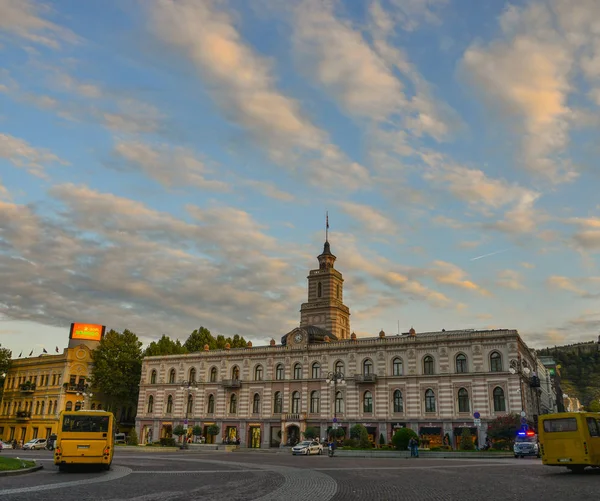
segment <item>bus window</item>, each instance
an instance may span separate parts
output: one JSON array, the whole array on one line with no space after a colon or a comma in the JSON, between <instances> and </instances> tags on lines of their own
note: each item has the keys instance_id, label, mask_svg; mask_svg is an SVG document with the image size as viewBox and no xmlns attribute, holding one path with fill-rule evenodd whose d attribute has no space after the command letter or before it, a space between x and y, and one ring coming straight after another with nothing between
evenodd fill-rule
<instances>
[{"instance_id":1,"label":"bus window","mask_svg":"<svg viewBox=\"0 0 600 501\"><path fill-rule=\"evenodd\" d=\"M558 419L548 419L544 420L544 432L566 432L577 431L577 422L576 418L560 418Z\"/></svg>"},{"instance_id":2,"label":"bus window","mask_svg":"<svg viewBox=\"0 0 600 501\"><path fill-rule=\"evenodd\" d=\"M97 416L73 414L71 415L64 415L62 430L64 432L82 432L80 433L89 432L108 432L109 424L109 416Z\"/></svg>"},{"instance_id":3,"label":"bus window","mask_svg":"<svg viewBox=\"0 0 600 501\"><path fill-rule=\"evenodd\" d=\"M596 419L589 417L591 418L587 418L587 422L589 431L591 437L596 437L600 436L600 431L598 427L598 423L597 423Z\"/></svg>"}]
</instances>

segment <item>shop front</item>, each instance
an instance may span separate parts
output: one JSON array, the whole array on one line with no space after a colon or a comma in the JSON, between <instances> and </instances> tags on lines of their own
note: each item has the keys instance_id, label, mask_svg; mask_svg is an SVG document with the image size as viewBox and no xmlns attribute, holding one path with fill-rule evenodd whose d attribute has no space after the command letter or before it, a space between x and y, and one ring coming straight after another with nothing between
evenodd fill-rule
<instances>
[{"instance_id":1,"label":"shop front","mask_svg":"<svg viewBox=\"0 0 600 501\"><path fill-rule=\"evenodd\" d=\"M237 441L239 437L238 428L236 425L229 425L225 424L224 427L225 427L224 440L226 443L235 444Z\"/></svg>"},{"instance_id":2,"label":"shop front","mask_svg":"<svg viewBox=\"0 0 600 501\"><path fill-rule=\"evenodd\" d=\"M216 440L216 436L214 435L209 435L208 431L210 427L215 425L215 423L213 422L205 422L203 428L203 435L205 438L205 443L208 444L214 444Z\"/></svg>"},{"instance_id":3,"label":"shop front","mask_svg":"<svg viewBox=\"0 0 600 501\"><path fill-rule=\"evenodd\" d=\"M471 436L474 445L477 448L479 444L478 441L478 427L466 427L463 426L459 427L454 427L453 431L454 439L454 447L459 450L463 431L466 428L469 432Z\"/></svg>"},{"instance_id":4,"label":"shop front","mask_svg":"<svg viewBox=\"0 0 600 501\"><path fill-rule=\"evenodd\" d=\"M252 423L249 425L248 438L248 448L261 448L261 423Z\"/></svg>"},{"instance_id":5,"label":"shop front","mask_svg":"<svg viewBox=\"0 0 600 501\"><path fill-rule=\"evenodd\" d=\"M425 448L441 447L443 444L443 428L434 426L421 426L419 429L419 438L421 446Z\"/></svg>"},{"instance_id":6,"label":"shop front","mask_svg":"<svg viewBox=\"0 0 600 501\"><path fill-rule=\"evenodd\" d=\"M161 424L160 433L160 437L161 439L166 438L172 438L173 436L173 423L171 422L162 422Z\"/></svg>"},{"instance_id":7,"label":"shop front","mask_svg":"<svg viewBox=\"0 0 600 501\"><path fill-rule=\"evenodd\" d=\"M281 426L273 425L272 424L271 428L270 447L279 447L281 443L281 439L282 435Z\"/></svg>"}]
</instances>

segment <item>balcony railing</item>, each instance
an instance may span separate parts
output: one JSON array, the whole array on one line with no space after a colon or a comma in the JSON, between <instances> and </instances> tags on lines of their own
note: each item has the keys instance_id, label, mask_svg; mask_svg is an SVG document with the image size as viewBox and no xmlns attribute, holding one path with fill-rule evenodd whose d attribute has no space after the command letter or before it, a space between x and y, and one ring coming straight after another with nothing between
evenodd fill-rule
<instances>
[{"instance_id":1,"label":"balcony railing","mask_svg":"<svg viewBox=\"0 0 600 501\"><path fill-rule=\"evenodd\" d=\"M222 380L222 385L227 388L240 388L241 386L241 380L237 379L226 379Z\"/></svg>"},{"instance_id":2,"label":"balcony railing","mask_svg":"<svg viewBox=\"0 0 600 501\"><path fill-rule=\"evenodd\" d=\"M66 392L69 393L80 393L85 391L86 390L85 386L75 385L73 385L66 383L62 386L64 386Z\"/></svg>"},{"instance_id":3,"label":"balcony railing","mask_svg":"<svg viewBox=\"0 0 600 501\"><path fill-rule=\"evenodd\" d=\"M376 383L377 381L377 375L375 374L358 374L354 376L354 378L355 382L359 384L367 384Z\"/></svg>"},{"instance_id":4,"label":"balcony railing","mask_svg":"<svg viewBox=\"0 0 600 501\"><path fill-rule=\"evenodd\" d=\"M19 420L27 420L31 418L31 412L29 411L17 411L16 414L16 418Z\"/></svg>"},{"instance_id":5,"label":"balcony railing","mask_svg":"<svg viewBox=\"0 0 600 501\"><path fill-rule=\"evenodd\" d=\"M283 417L285 421L302 421L306 419L306 414L302 413L287 413L289 414L284 414Z\"/></svg>"},{"instance_id":6,"label":"balcony railing","mask_svg":"<svg viewBox=\"0 0 600 501\"><path fill-rule=\"evenodd\" d=\"M32 393L35 391L36 387L36 385L32 383L23 383L25 384L21 384L19 388L21 392L26 393Z\"/></svg>"}]
</instances>

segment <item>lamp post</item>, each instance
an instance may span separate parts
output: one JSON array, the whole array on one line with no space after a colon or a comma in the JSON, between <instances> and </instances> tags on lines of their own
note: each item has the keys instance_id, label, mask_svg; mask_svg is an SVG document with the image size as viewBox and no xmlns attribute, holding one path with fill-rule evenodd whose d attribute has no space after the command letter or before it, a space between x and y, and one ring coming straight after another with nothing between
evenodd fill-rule
<instances>
[{"instance_id":1,"label":"lamp post","mask_svg":"<svg viewBox=\"0 0 600 501\"><path fill-rule=\"evenodd\" d=\"M183 449L188 449L187 437L188 421L190 409L189 402L190 397L192 393L192 389L196 390L198 383L194 380L186 380L181 383L180 390L187 390L184 394L185 415L184 428L186 432L184 441L181 447Z\"/></svg>"},{"instance_id":2,"label":"lamp post","mask_svg":"<svg viewBox=\"0 0 600 501\"><path fill-rule=\"evenodd\" d=\"M521 396L521 403L522 411L526 413L525 406L526 403L522 384L524 378L530 388L540 388L541 384L539 378L536 373L529 368L524 361L520 359L511 359L509 366L509 372L512 374L519 374L519 392ZM539 396L536 390L536 403L535 401L537 415L539 415ZM534 419L536 430L537 428L537 421Z\"/></svg>"},{"instance_id":3,"label":"lamp post","mask_svg":"<svg viewBox=\"0 0 600 501\"><path fill-rule=\"evenodd\" d=\"M85 410L86 408L86 398L90 399L93 395L93 393L92 392L88 392L88 385L85 385L83 388L77 391L77 395L81 395L84 399L80 401L79 400L75 402L81 404L81 410Z\"/></svg>"},{"instance_id":4,"label":"lamp post","mask_svg":"<svg viewBox=\"0 0 600 501\"><path fill-rule=\"evenodd\" d=\"M333 429L337 431L337 410L336 406L337 388L338 384L343 385L345 384L345 379L344 374L340 371L333 371L327 373L326 379L326 383L333 385L334 390L333 393L333 407L334 411L333 416Z\"/></svg>"}]
</instances>

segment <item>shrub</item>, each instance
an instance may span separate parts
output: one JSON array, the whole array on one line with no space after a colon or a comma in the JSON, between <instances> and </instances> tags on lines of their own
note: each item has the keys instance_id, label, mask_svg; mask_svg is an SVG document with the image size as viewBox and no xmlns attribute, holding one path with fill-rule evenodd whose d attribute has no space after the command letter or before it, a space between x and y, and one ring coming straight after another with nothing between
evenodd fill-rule
<instances>
[{"instance_id":1,"label":"shrub","mask_svg":"<svg viewBox=\"0 0 600 501\"><path fill-rule=\"evenodd\" d=\"M160 445L166 447L175 447L178 445L177 444L174 438L170 437L168 438L161 438L160 441Z\"/></svg>"},{"instance_id":2,"label":"shrub","mask_svg":"<svg viewBox=\"0 0 600 501\"><path fill-rule=\"evenodd\" d=\"M361 430L359 441L359 447L363 449L368 449L372 448L372 444L369 438L369 435L367 429L363 426Z\"/></svg>"},{"instance_id":3,"label":"shrub","mask_svg":"<svg viewBox=\"0 0 600 501\"><path fill-rule=\"evenodd\" d=\"M509 440L496 440L498 441L494 441L492 445L492 449L497 450L510 450L512 446L512 442Z\"/></svg>"},{"instance_id":4,"label":"shrub","mask_svg":"<svg viewBox=\"0 0 600 501\"><path fill-rule=\"evenodd\" d=\"M186 434L186 430L184 429L183 425L177 425L173 430L173 434L178 437L180 438L182 436Z\"/></svg>"},{"instance_id":5,"label":"shrub","mask_svg":"<svg viewBox=\"0 0 600 501\"><path fill-rule=\"evenodd\" d=\"M195 425L192 430L192 434L196 437L198 437L202 435L202 427L198 425Z\"/></svg>"},{"instance_id":6,"label":"shrub","mask_svg":"<svg viewBox=\"0 0 600 501\"><path fill-rule=\"evenodd\" d=\"M139 445L138 441L138 437L135 428L133 428L130 433L128 439L128 445L131 445L135 446Z\"/></svg>"},{"instance_id":7,"label":"shrub","mask_svg":"<svg viewBox=\"0 0 600 501\"><path fill-rule=\"evenodd\" d=\"M475 448L473 441L473 436L472 438L469 428L464 427L461 434L461 441L460 439L459 449L467 451L474 450Z\"/></svg>"},{"instance_id":8,"label":"shrub","mask_svg":"<svg viewBox=\"0 0 600 501\"><path fill-rule=\"evenodd\" d=\"M402 428L395 432L392 438L392 443L397 450L407 450L409 441L411 438L418 439L417 435L412 429L406 428Z\"/></svg>"},{"instance_id":9,"label":"shrub","mask_svg":"<svg viewBox=\"0 0 600 501\"><path fill-rule=\"evenodd\" d=\"M386 442L383 434L381 432L379 442L380 446L382 446L386 444Z\"/></svg>"},{"instance_id":10,"label":"shrub","mask_svg":"<svg viewBox=\"0 0 600 501\"><path fill-rule=\"evenodd\" d=\"M350 428L350 438L358 440L360 439L361 435L363 429L367 430L366 429L362 424L356 424Z\"/></svg>"},{"instance_id":11,"label":"shrub","mask_svg":"<svg viewBox=\"0 0 600 501\"><path fill-rule=\"evenodd\" d=\"M304 435L305 439L309 440L313 440L319 436L319 430L315 427L307 427L305 431L304 430Z\"/></svg>"},{"instance_id":12,"label":"shrub","mask_svg":"<svg viewBox=\"0 0 600 501\"><path fill-rule=\"evenodd\" d=\"M220 433L220 429L218 425L209 425L207 429L207 434L213 436L215 436L219 434Z\"/></svg>"},{"instance_id":13,"label":"shrub","mask_svg":"<svg viewBox=\"0 0 600 501\"><path fill-rule=\"evenodd\" d=\"M343 446L346 447L354 448L358 447L359 443L358 442L356 439L348 438L350 439L345 439L343 442Z\"/></svg>"}]
</instances>

